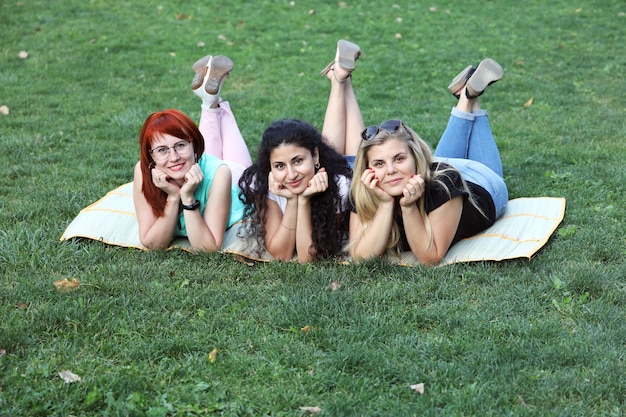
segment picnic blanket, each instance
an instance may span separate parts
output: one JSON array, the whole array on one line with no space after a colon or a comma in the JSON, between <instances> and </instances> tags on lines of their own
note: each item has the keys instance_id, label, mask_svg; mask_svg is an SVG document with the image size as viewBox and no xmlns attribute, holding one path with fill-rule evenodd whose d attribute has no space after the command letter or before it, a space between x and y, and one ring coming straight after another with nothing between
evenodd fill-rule
<instances>
[{"instance_id":1,"label":"picnic blanket","mask_svg":"<svg viewBox=\"0 0 626 417\"><path fill-rule=\"evenodd\" d=\"M510 200L506 212L494 225L479 234L462 240L451 247L440 265L463 262L484 261L499 261L518 258L530 258L545 244L563 219L565 210L565 199L553 197L529 197ZM80 211L66 229L60 239L62 241L74 238L85 238L97 240L112 245L145 249L139 240L138 225L132 195L133 185L131 181L111 191L102 198ZM245 220L234 225L226 231L222 251L261 261L270 261L274 258L262 248L257 248L252 239L247 239L243 234L242 227ZM398 256L389 255L390 260L402 265L418 265L419 263L411 252L403 252ZM185 250L192 250L187 238L178 238L173 241L168 249L177 248ZM344 260L350 261L349 255Z\"/></svg>"}]
</instances>

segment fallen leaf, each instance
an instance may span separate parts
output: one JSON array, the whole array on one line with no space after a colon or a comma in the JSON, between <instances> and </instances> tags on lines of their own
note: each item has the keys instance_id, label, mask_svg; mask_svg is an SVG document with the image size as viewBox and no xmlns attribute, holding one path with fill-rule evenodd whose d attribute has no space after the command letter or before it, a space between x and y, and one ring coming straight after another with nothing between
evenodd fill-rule
<instances>
[{"instance_id":1,"label":"fallen leaf","mask_svg":"<svg viewBox=\"0 0 626 417\"><path fill-rule=\"evenodd\" d=\"M424 383L420 383L412 385L409 387L420 394L424 394Z\"/></svg>"},{"instance_id":2,"label":"fallen leaf","mask_svg":"<svg viewBox=\"0 0 626 417\"><path fill-rule=\"evenodd\" d=\"M313 327L309 325L307 325L301 328L301 332L306 334L309 331L313 329Z\"/></svg>"},{"instance_id":3,"label":"fallen leaf","mask_svg":"<svg viewBox=\"0 0 626 417\"><path fill-rule=\"evenodd\" d=\"M29 54L27 51L21 50L18 55L20 57L18 58L24 59L28 58Z\"/></svg>"},{"instance_id":4,"label":"fallen leaf","mask_svg":"<svg viewBox=\"0 0 626 417\"><path fill-rule=\"evenodd\" d=\"M519 400L521 405L527 408L529 407L527 403L526 403L521 395L517 395L518 399Z\"/></svg>"},{"instance_id":5,"label":"fallen leaf","mask_svg":"<svg viewBox=\"0 0 626 417\"><path fill-rule=\"evenodd\" d=\"M247 260L247 259L240 255L234 255L234 259L239 262L244 264L250 267L254 267L254 263Z\"/></svg>"},{"instance_id":6,"label":"fallen leaf","mask_svg":"<svg viewBox=\"0 0 626 417\"><path fill-rule=\"evenodd\" d=\"M70 291L80 287L80 283L78 279L72 279L68 280L67 278L63 278L63 279L55 281L54 284L56 288L60 291Z\"/></svg>"},{"instance_id":7,"label":"fallen leaf","mask_svg":"<svg viewBox=\"0 0 626 417\"><path fill-rule=\"evenodd\" d=\"M215 362L216 361L217 353L217 349L215 348L209 353L208 357L211 364Z\"/></svg>"},{"instance_id":8,"label":"fallen leaf","mask_svg":"<svg viewBox=\"0 0 626 417\"><path fill-rule=\"evenodd\" d=\"M8 115L9 113L9 107L5 105L1 105L3 106L0 106L0 114L4 115Z\"/></svg>"},{"instance_id":9,"label":"fallen leaf","mask_svg":"<svg viewBox=\"0 0 626 417\"><path fill-rule=\"evenodd\" d=\"M21 302L16 305L16 307L19 309L25 309L27 306L27 304L23 302Z\"/></svg>"},{"instance_id":10,"label":"fallen leaf","mask_svg":"<svg viewBox=\"0 0 626 417\"><path fill-rule=\"evenodd\" d=\"M318 414L321 412L321 408L317 406L304 406L299 408L301 409L299 410L312 414Z\"/></svg>"},{"instance_id":11,"label":"fallen leaf","mask_svg":"<svg viewBox=\"0 0 626 417\"><path fill-rule=\"evenodd\" d=\"M334 281L330 283L329 288L330 286L331 291L335 291L339 289L341 286L340 282Z\"/></svg>"},{"instance_id":12,"label":"fallen leaf","mask_svg":"<svg viewBox=\"0 0 626 417\"><path fill-rule=\"evenodd\" d=\"M65 382L69 384L70 383L81 381L81 377L75 374L69 370L64 370L59 373L59 375Z\"/></svg>"},{"instance_id":13,"label":"fallen leaf","mask_svg":"<svg viewBox=\"0 0 626 417\"><path fill-rule=\"evenodd\" d=\"M310 9L312 10L309 10L308 14L311 15L315 15L316 13L316 11L314 9Z\"/></svg>"},{"instance_id":14,"label":"fallen leaf","mask_svg":"<svg viewBox=\"0 0 626 417\"><path fill-rule=\"evenodd\" d=\"M524 107L526 108L530 107L533 103L533 97L531 97L528 101L524 103Z\"/></svg>"}]
</instances>

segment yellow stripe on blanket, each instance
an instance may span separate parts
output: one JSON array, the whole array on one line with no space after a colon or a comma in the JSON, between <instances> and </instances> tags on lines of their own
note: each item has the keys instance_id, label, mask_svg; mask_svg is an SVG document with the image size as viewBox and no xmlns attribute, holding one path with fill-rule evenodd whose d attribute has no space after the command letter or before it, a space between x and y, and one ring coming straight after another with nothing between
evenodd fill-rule
<instances>
[{"instance_id":1,"label":"yellow stripe on blanket","mask_svg":"<svg viewBox=\"0 0 626 417\"><path fill-rule=\"evenodd\" d=\"M552 197L531 197L510 200L504 215L492 226L481 233L456 243L447 253L440 265L463 262L484 261L497 261L519 258L530 258L545 244L564 218L565 208L565 199ZM123 185L107 193L104 197L83 209L69 225L61 237L61 241L73 238L86 238L101 241L107 244L141 249L145 249L139 240L138 227L132 196L133 182ZM270 261L274 259L262 248L258 249L252 239L243 236L242 229L243 223L239 222L227 230L222 251L262 261ZM403 252L397 257L389 256L390 260L402 265L418 265L417 259L409 252ZM186 238L177 238L172 242L170 249L177 248L190 251L191 247Z\"/></svg>"}]
</instances>

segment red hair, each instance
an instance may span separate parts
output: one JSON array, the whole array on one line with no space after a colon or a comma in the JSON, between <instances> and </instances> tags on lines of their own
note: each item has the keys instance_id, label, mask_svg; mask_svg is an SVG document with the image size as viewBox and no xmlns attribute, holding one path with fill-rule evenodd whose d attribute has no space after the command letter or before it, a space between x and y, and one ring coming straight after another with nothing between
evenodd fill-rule
<instances>
[{"instance_id":1,"label":"red hair","mask_svg":"<svg viewBox=\"0 0 626 417\"><path fill-rule=\"evenodd\" d=\"M140 166L142 174L142 191L147 201L151 206L154 213L157 217L163 216L167 198L167 194L155 186L152 180L152 175L151 170L154 166L154 161L150 152L152 148L155 138L163 134L167 134L185 140L192 143L197 160L197 155L203 155L205 146L203 137L194 121L181 111L174 109L169 109L153 113L145 120L139 135L140 155Z\"/></svg>"}]
</instances>

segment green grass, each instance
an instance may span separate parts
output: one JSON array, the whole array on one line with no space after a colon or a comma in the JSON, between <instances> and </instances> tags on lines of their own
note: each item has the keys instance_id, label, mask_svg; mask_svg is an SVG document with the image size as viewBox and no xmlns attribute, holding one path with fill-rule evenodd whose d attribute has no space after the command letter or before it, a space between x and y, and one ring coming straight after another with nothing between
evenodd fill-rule
<instances>
[{"instance_id":1,"label":"green grass","mask_svg":"<svg viewBox=\"0 0 626 417\"><path fill-rule=\"evenodd\" d=\"M347 2L261 1L45 1L0 1L0 103L11 111L0 119L3 168L0 177L0 350L0 416L173 415L302 415L301 406L319 406L326 416L437 416L441 415L622 416L626 409L626 308L625 79L626 6L619 0L503 2L472 0L456 4L400 1ZM367 125L398 116L435 146L454 102L445 89L451 77L468 64L490 55L503 65L506 77L483 96L501 152L511 197L556 196L567 198L566 219L548 243L532 260L454 265L436 269L399 267L378 260L359 265L267 263L248 266L230 256L129 250L90 241L58 242L63 230L80 210L120 184L131 181L140 125L151 111L175 106L198 120L199 100L190 92L191 64L205 54L226 54L235 61L235 70L223 88L253 154L265 125L280 117L301 117L321 127L328 91L327 81L316 74L330 61L338 38L350 38L364 49L353 78ZM62 278L79 278L82 287L69 293L58 292L52 282ZM67 384L57 375L67 368L82 377L80 382ZM423 396L411 390L411 384L425 383ZM213 364L208 357L213 348L219 352ZM342 285L336 292L328 287L334 280Z\"/></svg>"}]
</instances>

